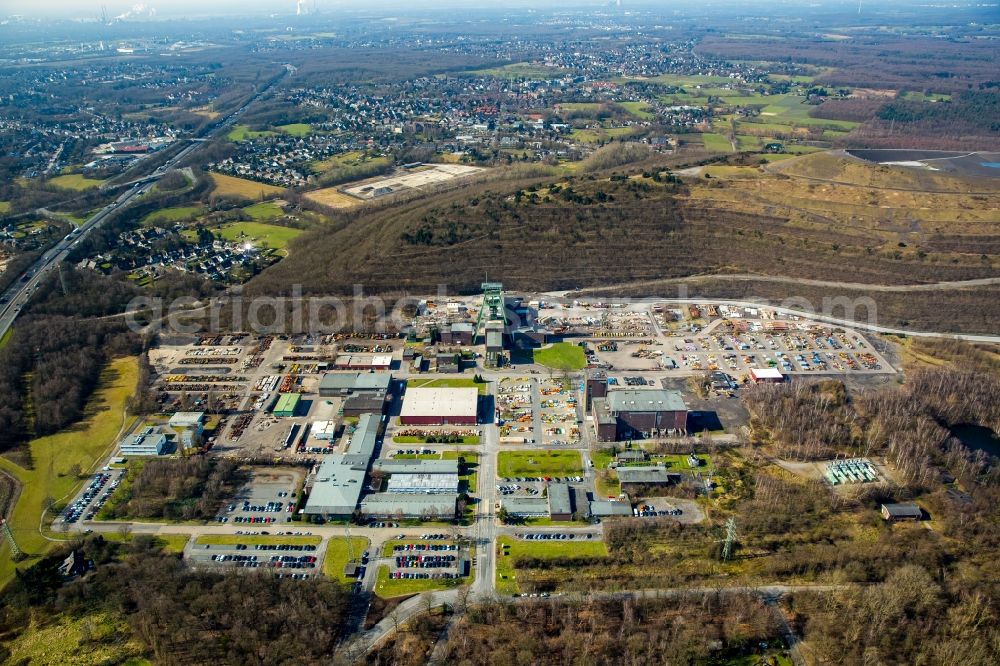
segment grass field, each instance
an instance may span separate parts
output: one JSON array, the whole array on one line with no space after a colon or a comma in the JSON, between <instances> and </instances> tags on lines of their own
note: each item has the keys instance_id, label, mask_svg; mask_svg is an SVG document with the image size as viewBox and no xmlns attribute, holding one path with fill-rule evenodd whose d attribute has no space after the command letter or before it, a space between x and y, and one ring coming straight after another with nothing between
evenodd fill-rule
<instances>
[{"instance_id":1,"label":"grass field","mask_svg":"<svg viewBox=\"0 0 1000 666\"><path fill-rule=\"evenodd\" d=\"M291 136L298 137L304 137L309 135L312 131L312 126L304 123L294 123L290 124L277 126L276 129Z\"/></svg>"},{"instance_id":2,"label":"grass field","mask_svg":"<svg viewBox=\"0 0 1000 666\"><path fill-rule=\"evenodd\" d=\"M284 213L281 207L275 203L271 202L262 202L242 209L246 213L255 221L260 222L269 222L280 218Z\"/></svg>"},{"instance_id":3,"label":"grass field","mask_svg":"<svg viewBox=\"0 0 1000 666\"><path fill-rule=\"evenodd\" d=\"M502 535L497 541L496 587L498 592L504 594L514 594L520 592L517 581L514 564L518 557L530 557L539 559L574 557L587 558L608 556L607 548L602 541L585 540L561 541L526 541Z\"/></svg>"},{"instance_id":4,"label":"grass field","mask_svg":"<svg viewBox=\"0 0 1000 666\"><path fill-rule=\"evenodd\" d=\"M97 187L104 183L104 180L89 179L80 174L69 174L55 177L49 179L48 183L56 187L69 190L80 191Z\"/></svg>"},{"instance_id":5,"label":"grass field","mask_svg":"<svg viewBox=\"0 0 1000 666\"><path fill-rule=\"evenodd\" d=\"M497 470L497 477L508 477L527 476L531 477L552 476L564 476L581 475L583 471L582 460L579 451L543 450L533 450L531 451L502 451L498 453Z\"/></svg>"},{"instance_id":6,"label":"grass field","mask_svg":"<svg viewBox=\"0 0 1000 666\"><path fill-rule=\"evenodd\" d=\"M618 105L623 108L632 115L643 120L650 120L655 118L655 114L651 113L648 106L643 102L619 102Z\"/></svg>"},{"instance_id":7,"label":"grass field","mask_svg":"<svg viewBox=\"0 0 1000 666\"><path fill-rule=\"evenodd\" d=\"M140 224L147 226L151 225L158 220L163 220L170 223L186 220L201 213L204 209L199 206L182 206L178 207L166 208L151 213L145 216Z\"/></svg>"},{"instance_id":8,"label":"grass field","mask_svg":"<svg viewBox=\"0 0 1000 666\"><path fill-rule=\"evenodd\" d=\"M368 539L363 537L351 537L350 543L346 537L331 537L328 542L321 571L328 577L345 583L354 580L344 577L343 572L345 566L351 559L351 550L355 560L360 560L361 554L369 548L370 543Z\"/></svg>"},{"instance_id":9,"label":"grass field","mask_svg":"<svg viewBox=\"0 0 1000 666\"><path fill-rule=\"evenodd\" d=\"M258 247L267 247L280 250L285 248L290 241L302 233L302 230L256 222L239 222L222 226L217 230L224 239L231 241L248 241Z\"/></svg>"},{"instance_id":10,"label":"grass field","mask_svg":"<svg viewBox=\"0 0 1000 666\"><path fill-rule=\"evenodd\" d=\"M389 568L384 565L379 567L375 587L375 593L381 598L390 598L430 591L450 589L469 583L469 578L453 579L435 579L397 580L389 578ZM434 571L432 570L420 570L424 571Z\"/></svg>"},{"instance_id":11,"label":"grass field","mask_svg":"<svg viewBox=\"0 0 1000 666\"><path fill-rule=\"evenodd\" d=\"M10 202L6 201L0 201L0 214L5 214L9 212L11 207Z\"/></svg>"},{"instance_id":12,"label":"grass field","mask_svg":"<svg viewBox=\"0 0 1000 666\"><path fill-rule=\"evenodd\" d=\"M122 664L129 666L151 663L141 657L146 653L146 649L140 641L128 637L131 633L125 617L104 612L97 612L79 616L64 614L58 615L51 623L41 626L34 622L19 636L5 645L10 654L6 663L15 664L71 664L75 666L98 666L108 664Z\"/></svg>"},{"instance_id":13,"label":"grass field","mask_svg":"<svg viewBox=\"0 0 1000 666\"><path fill-rule=\"evenodd\" d=\"M616 127L618 128L582 129L575 129L570 132L570 137L582 143L596 143L609 141L615 138L627 136L633 133L634 129L631 127Z\"/></svg>"},{"instance_id":14,"label":"grass field","mask_svg":"<svg viewBox=\"0 0 1000 666\"><path fill-rule=\"evenodd\" d=\"M185 547L190 539L189 535L181 534L165 534L153 536L154 542L161 547L167 552L174 553L182 553ZM100 535L107 541L120 543L130 541L137 536L133 533L123 534L120 532L105 532Z\"/></svg>"},{"instance_id":15,"label":"grass field","mask_svg":"<svg viewBox=\"0 0 1000 666\"><path fill-rule=\"evenodd\" d=\"M723 152L725 153L732 152L732 145L729 139L720 134L714 133L705 133L701 135L705 149L714 152Z\"/></svg>"},{"instance_id":16,"label":"grass field","mask_svg":"<svg viewBox=\"0 0 1000 666\"><path fill-rule=\"evenodd\" d=\"M43 538L39 531L45 498L51 498L58 503L67 499L86 481L69 475L68 471L74 464L88 472L116 440L122 427L132 417L123 417L126 401L134 391L138 377L137 360L133 357L114 360L102 375L100 387L88 403L83 421L63 432L33 440L29 444L34 469L25 469L4 457L0 457L0 468L18 480L21 486L21 492L9 518L10 525L22 550L35 558L45 554L54 543ZM4 545L4 552L0 556L0 588L6 585L14 574L14 566ZM23 564L32 564L34 558L30 558Z\"/></svg>"},{"instance_id":17,"label":"grass field","mask_svg":"<svg viewBox=\"0 0 1000 666\"><path fill-rule=\"evenodd\" d=\"M586 367L586 357L582 347L572 343L560 342L541 349L534 350L532 354L532 361L537 364L560 370L579 370Z\"/></svg>"},{"instance_id":18,"label":"grass field","mask_svg":"<svg viewBox=\"0 0 1000 666\"><path fill-rule=\"evenodd\" d=\"M270 136L274 136L276 133L272 131L252 131L247 125L236 125L227 135L227 139L231 141L243 141L249 139Z\"/></svg>"},{"instance_id":19,"label":"grass field","mask_svg":"<svg viewBox=\"0 0 1000 666\"><path fill-rule=\"evenodd\" d=\"M481 395L486 393L487 387L487 383L478 383L470 378L455 378L423 379L417 378L407 380L407 388L476 388Z\"/></svg>"},{"instance_id":20,"label":"grass field","mask_svg":"<svg viewBox=\"0 0 1000 666\"><path fill-rule=\"evenodd\" d=\"M236 196L254 200L270 197L283 192L282 188L266 184L216 173L211 173L210 177L215 185L215 193L222 195Z\"/></svg>"}]
</instances>

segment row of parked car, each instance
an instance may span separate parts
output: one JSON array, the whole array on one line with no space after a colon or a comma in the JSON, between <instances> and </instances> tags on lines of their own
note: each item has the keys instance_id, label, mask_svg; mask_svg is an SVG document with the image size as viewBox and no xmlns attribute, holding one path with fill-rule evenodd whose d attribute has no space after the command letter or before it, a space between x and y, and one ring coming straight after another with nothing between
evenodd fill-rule
<instances>
[{"instance_id":1,"label":"row of parked car","mask_svg":"<svg viewBox=\"0 0 1000 666\"><path fill-rule=\"evenodd\" d=\"M393 546L393 550L396 552L403 551L422 551L427 550L431 551L454 550L458 550L458 546L454 544L416 544L411 543L407 544L398 544Z\"/></svg>"},{"instance_id":2,"label":"row of parked car","mask_svg":"<svg viewBox=\"0 0 1000 666\"><path fill-rule=\"evenodd\" d=\"M408 556L397 556L395 560L397 568L445 568L451 566L457 558L452 555L439 555L419 556L412 555Z\"/></svg>"},{"instance_id":3,"label":"row of parked car","mask_svg":"<svg viewBox=\"0 0 1000 666\"><path fill-rule=\"evenodd\" d=\"M395 571L390 574L390 578L395 579L457 579L461 577L460 574L452 572L437 572L433 573L417 572L409 572Z\"/></svg>"},{"instance_id":4,"label":"row of parked car","mask_svg":"<svg viewBox=\"0 0 1000 666\"><path fill-rule=\"evenodd\" d=\"M120 482L120 476L111 482L112 475L108 473L97 473L82 495L64 511L63 521L67 523L76 523L86 510L85 520L92 520L97 512L110 497ZM97 497L96 501L91 507L91 502Z\"/></svg>"},{"instance_id":5,"label":"row of parked car","mask_svg":"<svg viewBox=\"0 0 1000 666\"><path fill-rule=\"evenodd\" d=\"M573 533L554 533L544 532L542 533L529 533L517 535L526 540L571 540L577 538L577 535ZM594 537L591 533L587 533L586 538L591 539Z\"/></svg>"}]
</instances>

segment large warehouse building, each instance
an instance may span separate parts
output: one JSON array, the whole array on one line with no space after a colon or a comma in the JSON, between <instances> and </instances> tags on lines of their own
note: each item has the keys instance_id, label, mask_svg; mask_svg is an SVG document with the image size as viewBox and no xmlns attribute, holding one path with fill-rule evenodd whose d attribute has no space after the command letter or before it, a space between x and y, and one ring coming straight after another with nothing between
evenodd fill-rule
<instances>
[{"instance_id":1,"label":"large warehouse building","mask_svg":"<svg viewBox=\"0 0 1000 666\"><path fill-rule=\"evenodd\" d=\"M456 515L458 495L454 493L420 494L408 493L379 493L367 496L362 502L360 508L361 514L369 518L396 518L438 520L452 520Z\"/></svg>"},{"instance_id":2,"label":"large warehouse building","mask_svg":"<svg viewBox=\"0 0 1000 666\"><path fill-rule=\"evenodd\" d=\"M687 434L687 408L680 393L676 391L641 389L626 389L608 392L605 397L592 397L591 408L598 439L602 441L612 441Z\"/></svg>"},{"instance_id":3,"label":"large warehouse building","mask_svg":"<svg viewBox=\"0 0 1000 666\"><path fill-rule=\"evenodd\" d=\"M405 425L476 425L478 417L478 389L470 387L468 388L411 388L406 391L400 415L400 424Z\"/></svg>"}]
</instances>

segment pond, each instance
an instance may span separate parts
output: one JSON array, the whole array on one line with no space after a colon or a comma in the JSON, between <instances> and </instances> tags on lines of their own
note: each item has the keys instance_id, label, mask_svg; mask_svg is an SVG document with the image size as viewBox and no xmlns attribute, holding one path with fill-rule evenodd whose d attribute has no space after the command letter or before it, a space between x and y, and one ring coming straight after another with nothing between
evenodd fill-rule
<instances>
[{"instance_id":1,"label":"pond","mask_svg":"<svg viewBox=\"0 0 1000 666\"><path fill-rule=\"evenodd\" d=\"M962 424L951 427L951 434L962 442L962 444L972 450L981 450L995 457L1000 457L1000 439L991 429L981 426L970 424Z\"/></svg>"}]
</instances>

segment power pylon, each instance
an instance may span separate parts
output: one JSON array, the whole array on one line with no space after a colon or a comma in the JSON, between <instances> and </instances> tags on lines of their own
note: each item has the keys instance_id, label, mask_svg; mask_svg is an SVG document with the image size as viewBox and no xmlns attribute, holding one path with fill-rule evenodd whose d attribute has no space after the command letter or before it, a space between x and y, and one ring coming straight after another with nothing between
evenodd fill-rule
<instances>
[{"instance_id":1,"label":"power pylon","mask_svg":"<svg viewBox=\"0 0 1000 666\"><path fill-rule=\"evenodd\" d=\"M18 560L24 557L24 554L17 543L9 524L4 518L0 523L0 529L10 548L11 549L12 559Z\"/></svg>"},{"instance_id":2,"label":"power pylon","mask_svg":"<svg viewBox=\"0 0 1000 666\"><path fill-rule=\"evenodd\" d=\"M734 517L730 517L726 524L726 536L724 542L722 553L722 557L723 561L729 561L732 556L732 552L737 539L736 522Z\"/></svg>"}]
</instances>

